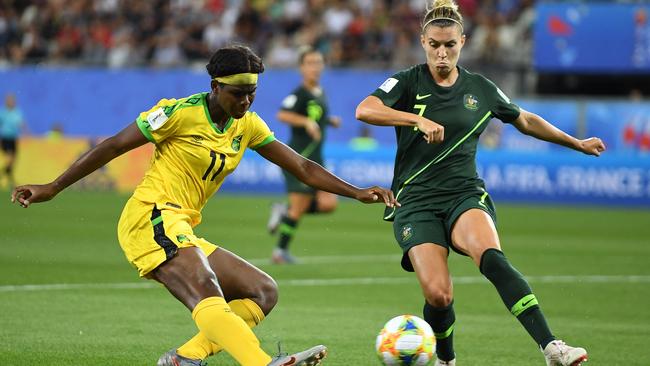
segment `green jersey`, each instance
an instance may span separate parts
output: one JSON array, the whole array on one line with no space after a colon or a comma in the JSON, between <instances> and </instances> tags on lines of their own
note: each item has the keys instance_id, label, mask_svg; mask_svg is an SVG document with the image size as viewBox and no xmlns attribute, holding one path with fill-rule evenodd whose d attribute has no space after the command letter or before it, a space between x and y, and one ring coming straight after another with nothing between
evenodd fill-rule
<instances>
[{"instance_id":1,"label":"green jersey","mask_svg":"<svg viewBox=\"0 0 650 366\"><path fill-rule=\"evenodd\" d=\"M323 163L322 152L322 146L326 136L326 132L329 120L327 102L326 97L323 91L313 92L301 85L283 100L281 109L285 111L289 111L306 116L310 119L318 123L321 129L322 137L320 141L314 141L307 133L303 127L292 127L289 145L291 147L303 156L321 164Z\"/></svg>"},{"instance_id":2,"label":"green jersey","mask_svg":"<svg viewBox=\"0 0 650 366\"><path fill-rule=\"evenodd\" d=\"M417 211L428 206L445 203L469 191L484 190L484 184L477 174L475 159L479 137L486 127L491 118L495 117L505 122L511 122L518 118L520 110L496 85L481 75L472 73L458 66L459 76L453 87L439 86L434 80L426 64L421 64L399 72L384 82L372 95L378 97L386 106L399 110L417 114L444 126L444 141L436 144L427 144L419 130L413 127L396 127L397 147L392 188L401 204L402 208L387 208L384 219L392 221L397 210Z\"/></svg>"}]
</instances>

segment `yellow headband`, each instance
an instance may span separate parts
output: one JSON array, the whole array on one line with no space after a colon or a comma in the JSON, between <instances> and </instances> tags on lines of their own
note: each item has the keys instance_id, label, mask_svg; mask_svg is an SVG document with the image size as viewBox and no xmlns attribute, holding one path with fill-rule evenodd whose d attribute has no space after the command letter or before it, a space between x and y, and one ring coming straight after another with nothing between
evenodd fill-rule
<instances>
[{"instance_id":1,"label":"yellow headband","mask_svg":"<svg viewBox=\"0 0 650 366\"><path fill-rule=\"evenodd\" d=\"M236 74L214 78L212 79L221 83L232 85L242 85L257 84L258 78L258 74L254 73L239 73L241 74Z\"/></svg>"}]
</instances>

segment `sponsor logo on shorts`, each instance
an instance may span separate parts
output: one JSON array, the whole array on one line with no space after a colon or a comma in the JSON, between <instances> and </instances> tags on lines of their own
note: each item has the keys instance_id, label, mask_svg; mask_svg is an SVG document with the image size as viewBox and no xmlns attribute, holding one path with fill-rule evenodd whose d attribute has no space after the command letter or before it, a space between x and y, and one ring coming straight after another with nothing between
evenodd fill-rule
<instances>
[{"instance_id":1,"label":"sponsor logo on shorts","mask_svg":"<svg viewBox=\"0 0 650 366\"><path fill-rule=\"evenodd\" d=\"M412 224L407 224L402 227L402 231L401 235L402 237L402 241L406 241L410 239L412 237L413 233L413 229L411 225Z\"/></svg>"},{"instance_id":2,"label":"sponsor logo on shorts","mask_svg":"<svg viewBox=\"0 0 650 366\"><path fill-rule=\"evenodd\" d=\"M189 240L186 236L187 235L182 234L178 234L180 235L177 235L177 241L180 243L182 243Z\"/></svg>"}]
</instances>

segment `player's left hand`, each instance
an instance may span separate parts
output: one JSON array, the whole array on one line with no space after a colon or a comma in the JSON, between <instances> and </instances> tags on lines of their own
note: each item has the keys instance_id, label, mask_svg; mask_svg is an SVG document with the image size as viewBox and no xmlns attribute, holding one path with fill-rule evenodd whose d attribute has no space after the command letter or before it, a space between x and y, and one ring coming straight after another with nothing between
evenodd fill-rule
<instances>
[{"instance_id":1,"label":"player's left hand","mask_svg":"<svg viewBox=\"0 0 650 366\"><path fill-rule=\"evenodd\" d=\"M605 145L600 138L592 137L587 139L581 140L579 145L582 152L589 155L600 156L600 154L606 150Z\"/></svg>"},{"instance_id":2,"label":"player's left hand","mask_svg":"<svg viewBox=\"0 0 650 366\"><path fill-rule=\"evenodd\" d=\"M376 186L373 187L361 189L358 194L355 198L360 201L364 203L377 203L382 202L389 207L402 206L395 198L391 190Z\"/></svg>"},{"instance_id":3,"label":"player's left hand","mask_svg":"<svg viewBox=\"0 0 650 366\"><path fill-rule=\"evenodd\" d=\"M43 202L51 200L58 192L55 188L53 184L45 184L43 185L25 185L14 188L11 196L11 200L13 203L17 203L24 208L28 208L33 203Z\"/></svg>"},{"instance_id":4,"label":"player's left hand","mask_svg":"<svg viewBox=\"0 0 650 366\"><path fill-rule=\"evenodd\" d=\"M342 123L342 119L338 116L330 116L329 120L329 124L333 127L335 128L339 128L340 127Z\"/></svg>"}]
</instances>

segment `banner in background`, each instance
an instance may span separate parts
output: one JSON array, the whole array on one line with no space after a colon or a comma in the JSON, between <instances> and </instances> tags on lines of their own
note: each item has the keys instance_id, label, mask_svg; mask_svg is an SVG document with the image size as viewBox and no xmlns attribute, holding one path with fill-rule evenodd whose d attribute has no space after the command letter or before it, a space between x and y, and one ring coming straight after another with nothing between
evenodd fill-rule
<instances>
[{"instance_id":1,"label":"banner in background","mask_svg":"<svg viewBox=\"0 0 650 366\"><path fill-rule=\"evenodd\" d=\"M140 112L147 110L162 98L178 98L207 90L210 84L206 73L183 70L123 70L119 71L76 69L19 68L0 71L0 95L10 92L16 93L19 108L24 112L26 121L32 134L42 135L55 128L61 128L64 136L111 136L133 122ZM367 125L354 119L356 105L378 87L392 72L385 71L327 70L323 76L323 87L328 94L331 114L341 116L343 120L341 127L328 129L327 142L344 145L361 135L366 136L364 127L379 145L392 146L396 142L394 128ZM585 125L600 132L610 127L621 118L633 114L648 117L650 110L650 102L626 103L607 101L540 100L516 99L515 102L525 109L537 113L566 132L578 136L584 136ZM274 120L283 98L290 93L300 81L299 73L289 70L269 70L261 75L255 102L252 107L268 124L280 140L287 141L289 137L289 126ZM563 149L523 135L510 125L493 119L482 137L485 148L514 151L550 151ZM648 123L634 122L637 130ZM621 145L610 144L613 150ZM63 87L64 83L75 88Z\"/></svg>"},{"instance_id":2,"label":"banner in background","mask_svg":"<svg viewBox=\"0 0 650 366\"><path fill-rule=\"evenodd\" d=\"M638 156L642 158L650 159L650 104L638 102L589 102L586 109L587 119L590 121L587 127L587 136L600 136L611 151L627 156Z\"/></svg>"},{"instance_id":3,"label":"banner in background","mask_svg":"<svg viewBox=\"0 0 650 366\"><path fill-rule=\"evenodd\" d=\"M641 2L626 4L622 2L600 2L569 1L565 2L539 2L536 6L536 19L534 27L534 63L537 70L549 72L579 72L583 73L596 72L605 73L609 72L644 73L650 72L650 5Z\"/></svg>"},{"instance_id":4,"label":"banner in background","mask_svg":"<svg viewBox=\"0 0 650 366\"><path fill-rule=\"evenodd\" d=\"M553 151L561 151L566 149L564 147L549 143L523 134L510 124L493 119L481 136L482 147L492 150L499 150L523 152L532 151L539 153ZM517 100L516 103L523 109L536 113L560 129L573 136L579 136L578 126L579 116L579 107L578 103L569 101L553 100L536 101L534 100Z\"/></svg>"},{"instance_id":5,"label":"banner in background","mask_svg":"<svg viewBox=\"0 0 650 366\"><path fill-rule=\"evenodd\" d=\"M628 156L617 154L606 154L598 158L571 151L527 152L514 153L503 151L480 150L478 157L479 175L485 180L488 191L497 201L510 202L614 205L650 208L650 159L646 156ZM45 183L55 178L95 142L82 139L70 139L52 140L31 138L20 141L16 173L17 183ZM359 151L343 145L328 145L325 150L326 166L343 179L359 186L383 185L390 186L393 170L394 149L382 147L371 150ZM120 157L74 186L77 189L132 191L142 178L150 163L153 145L148 144ZM285 192L283 177L280 168L268 162L253 151L247 151L240 165L221 187L222 192L246 194L276 194Z\"/></svg>"},{"instance_id":6,"label":"banner in background","mask_svg":"<svg viewBox=\"0 0 650 366\"><path fill-rule=\"evenodd\" d=\"M47 183L53 180L100 140L96 139L72 138L41 138L27 137L19 140L15 168L15 177L17 184L33 183L38 184ZM149 143L116 159L75 184L74 189L95 190L115 190L123 192L132 191L141 180L145 171L149 166L154 146ZM0 151L0 162L3 158Z\"/></svg>"}]
</instances>

